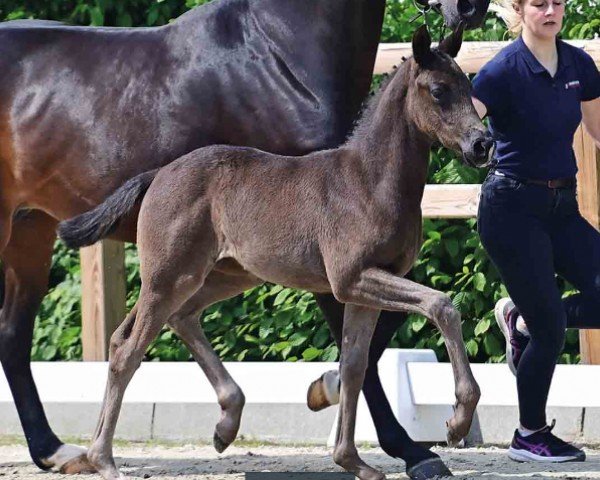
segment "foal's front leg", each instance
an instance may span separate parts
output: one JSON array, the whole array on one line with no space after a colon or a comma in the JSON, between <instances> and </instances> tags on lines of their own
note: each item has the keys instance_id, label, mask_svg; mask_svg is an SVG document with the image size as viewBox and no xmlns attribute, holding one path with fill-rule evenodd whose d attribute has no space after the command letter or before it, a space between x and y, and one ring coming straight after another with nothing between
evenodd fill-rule
<instances>
[{"instance_id":1,"label":"foal's front leg","mask_svg":"<svg viewBox=\"0 0 600 480\"><path fill-rule=\"evenodd\" d=\"M358 455L354 441L355 426L358 397L363 384L368 361L369 348L372 336L376 326L380 310L347 304L345 308L340 361L341 383L339 419L334 452L334 462L353 473L361 480L380 480L384 478L383 474L366 464Z\"/></svg>"},{"instance_id":2,"label":"foal's front leg","mask_svg":"<svg viewBox=\"0 0 600 480\"><path fill-rule=\"evenodd\" d=\"M337 284L333 283L334 293L339 300L345 303L354 303L373 308L422 314L435 324L444 338L454 374L456 402L454 416L447 422L448 432L447 437L449 445L455 445L468 434L476 406L480 396L480 390L470 368L462 335L460 315L453 305L449 297L435 290L377 268L371 268L361 272L357 279Z\"/></svg>"}]
</instances>

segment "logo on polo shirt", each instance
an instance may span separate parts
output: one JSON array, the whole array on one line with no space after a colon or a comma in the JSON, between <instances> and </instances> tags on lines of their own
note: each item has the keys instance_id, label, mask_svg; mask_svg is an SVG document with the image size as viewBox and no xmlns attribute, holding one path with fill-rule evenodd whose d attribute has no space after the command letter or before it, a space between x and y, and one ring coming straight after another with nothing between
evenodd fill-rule
<instances>
[{"instance_id":1,"label":"logo on polo shirt","mask_svg":"<svg viewBox=\"0 0 600 480\"><path fill-rule=\"evenodd\" d=\"M580 88L580 82L577 80L573 81L571 81L565 84L565 89L569 89Z\"/></svg>"}]
</instances>

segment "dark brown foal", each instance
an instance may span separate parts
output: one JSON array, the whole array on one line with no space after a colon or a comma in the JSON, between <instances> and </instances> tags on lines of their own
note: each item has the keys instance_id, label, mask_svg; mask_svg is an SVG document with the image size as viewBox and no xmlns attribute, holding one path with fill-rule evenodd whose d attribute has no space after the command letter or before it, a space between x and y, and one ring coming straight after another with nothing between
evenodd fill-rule
<instances>
[{"instance_id":1,"label":"dark brown foal","mask_svg":"<svg viewBox=\"0 0 600 480\"><path fill-rule=\"evenodd\" d=\"M299 157L284 157L249 148L218 146L196 150L167 166L133 178L96 209L61 224L59 234L70 246L92 242L107 234L145 192L139 215L138 236L142 284L137 306L112 338L109 376L104 406L88 459L106 479L121 479L112 457L112 439L124 392L146 349L166 322L181 334L215 388L223 414L215 432L215 445L220 452L235 439L245 398L204 337L196 318L205 307L267 281L321 293L333 293L345 306L340 365L340 419L334 454L335 462L364 480L380 479L384 475L360 460L353 441L357 400L364 378L370 342L381 310L416 312L429 318L443 334L454 371L456 390L456 411L448 423L448 440L454 444L467 434L480 393L470 369L462 337L460 316L446 295L403 278L415 261L421 245L421 201L426 179L429 149L434 140L462 153L468 164L485 163L491 141L471 102L469 81L453 60L461 45L462 29L454 33L433 51L427 29L423 27L413 36L413 57L404 63L368 107L355 132L344 146Z\"/></svg>"}]
</instances>

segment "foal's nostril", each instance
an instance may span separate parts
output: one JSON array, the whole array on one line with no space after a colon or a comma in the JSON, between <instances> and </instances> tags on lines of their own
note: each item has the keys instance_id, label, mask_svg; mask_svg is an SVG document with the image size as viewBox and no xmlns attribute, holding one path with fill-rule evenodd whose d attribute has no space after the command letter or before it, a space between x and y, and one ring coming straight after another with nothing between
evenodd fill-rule
<instances>
[{"instance_id":1,"label":"foal's nostril","mask_svg":"<svg viewBox=\"0 0 600 480\"><path fill-rule=\"evenodd\" d=\"M474 142L473 147L473 151L474 155L478 158L486 157L488 152L491 145L491 144L492 143L485 139L478 139Z\"/></svg>"}]
</instances>

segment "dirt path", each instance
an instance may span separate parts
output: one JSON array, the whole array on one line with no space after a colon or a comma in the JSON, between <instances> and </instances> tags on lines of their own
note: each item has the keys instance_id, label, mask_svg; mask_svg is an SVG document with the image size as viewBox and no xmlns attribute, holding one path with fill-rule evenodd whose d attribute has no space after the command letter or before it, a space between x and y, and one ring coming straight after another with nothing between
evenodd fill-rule
<instances>
[{"instance_id":1,"label":"dirt path","mask_svg":"<svg viewBox=\"0 0 600 480\"><path fill-rule=\"evenodd\" d=\"M232 446L223 454L217 454L211 446L161 446L146 444L127 444L115 448L115 454L122 471L134 479L149 478L156 480L242 480L245 471L271 471L275 472L290 471L339 471L332 461L329 449L321 447L265 446ZM546 467L537 465L515 463L507 459L502 449L492 447L455 450L440 448L436 449L455 473L457 480L556 479L572 480L579 479L600 479L600 450L587 450L588 462L556 465ZM69 477L55 473L45 473L36 468L29 459L26 447L22 445L0 445L0 479L36 480L101 479L98 475ZM389 479L406 479L403 463L387 457L379 448L361 449L361 455L365 461L385 472Z\"/></svg>"}]
</instances>

